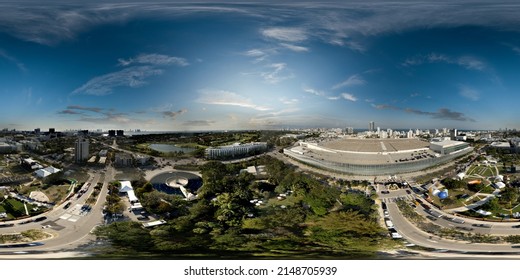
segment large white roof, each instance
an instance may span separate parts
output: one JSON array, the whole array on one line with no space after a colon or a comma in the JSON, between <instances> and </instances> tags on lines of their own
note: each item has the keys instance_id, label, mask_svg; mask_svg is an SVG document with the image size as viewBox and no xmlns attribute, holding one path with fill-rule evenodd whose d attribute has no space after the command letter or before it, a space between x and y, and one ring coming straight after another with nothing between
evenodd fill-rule
<instances>
[{"instance_id":1,"label":"large white roof","mask_svg":"<svg viewBox=\"0 0 520 280\"><path fill-rule=\"evenodd\" d=\"M119 192L124 192L133 191L133 188L130 181L120 181L121 186L119 190Z\"/></svg>"}]
</instances>

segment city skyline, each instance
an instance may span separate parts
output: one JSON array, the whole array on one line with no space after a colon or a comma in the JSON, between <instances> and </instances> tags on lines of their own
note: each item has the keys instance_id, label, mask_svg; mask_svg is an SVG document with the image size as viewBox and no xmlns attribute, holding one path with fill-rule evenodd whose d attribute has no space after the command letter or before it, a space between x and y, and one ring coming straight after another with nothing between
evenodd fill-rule
<instances>
[{"instance_id":1,"label":"city skyline","mask_svg":"<svg viewBox=\"0 0 520 280\"><path fill-rule=\"evenodd\" d=\"M205 3L189 4L177 2L156 3L122 2L81 4L83 3L44 2L0 3L0 75L4 77L1 90L3 100L0 127L21 130L54 127L58 130L75 129L140 129L150 131L164 131L305 128L312 127L345 127L366 128L371 120L380 128L399 128L520 129L516 107L520 100L520 85L514 68L520 61L520 21L513 11L520 6L513 2L423 2L381 3L377 1L344 4L340 2L322 3L245 4L230 2L226 4Z\"/></svg>"}]
</instances>

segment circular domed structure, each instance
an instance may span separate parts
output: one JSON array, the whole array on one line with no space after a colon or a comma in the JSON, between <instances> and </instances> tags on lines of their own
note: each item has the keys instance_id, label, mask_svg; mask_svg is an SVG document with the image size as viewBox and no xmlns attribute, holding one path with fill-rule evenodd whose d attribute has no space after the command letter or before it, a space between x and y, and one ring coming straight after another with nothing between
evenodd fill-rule
<instances>
[{"instance_id":1,"label":"circular domed structure","mask_svg":"<svg viewBox=\"0 0 520 280\"><path fill-rule=\"evenodd\" d=\"M441 199L446 199L448 196L448 192L446 191L441 191L443 192L439 192L438 197Z\"/></svg>"},{"instance_id":2,"label":"circular domed structure","mask_svg":"<svg viewBox=\"0 0 520 280\"><path fill-rule=\"evenodd\" d=\"M170 194L174 194L184 196L188 196L181 190L184 189L191 194L195 194L202 185L202 181L201 177L193 173L185 172L172 171L168 172L161 173L153 177L150 182L156 190Z\"/></svg>"}]
</instances>

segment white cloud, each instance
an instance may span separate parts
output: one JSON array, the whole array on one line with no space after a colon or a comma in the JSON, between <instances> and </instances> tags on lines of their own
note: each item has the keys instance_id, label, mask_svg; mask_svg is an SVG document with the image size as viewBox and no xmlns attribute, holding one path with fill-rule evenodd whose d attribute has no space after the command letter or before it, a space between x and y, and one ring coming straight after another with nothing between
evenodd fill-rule
<instances>
[{"instance_id":1,"label":"white cloud","mask_svg":"<svg viewBox=\"0 0 520 280\"><path fill-rule=\"evenodd\" d=\"M354 102L356 102L358 99L353 95L349 93L343 93L338 96L331 96L327 97L327 99L332 100L336 100L343 99L348 100Z\"/></svg>"},{"instance_id":2,"label":"white cloud","mask_svg":"<svg viewBox=\"0 0 520 280\"><path fill-rule=\"evenodd\" d=\"M252 49L245 52L244 55L252 57L255 57L264 56L268 54L263 50L259 49Z\"/></svg>"},{"instance_id":3,"label":"white cloud","mask_svg":"<svg viewBox=\"0 0 520 280\"><path fill-rule=\"evenodd\" d=\"M183 66L187 66L189 65L188 61L184 58L171 56L160 54L141 54L133 58L125 59L121 59L123 58L118 59L120 66L128 66L134 64L144 64L164 66L172 65Z\"/></svg>"},{"instance_id":4,"label":"white cloud","mask_svg":"<svg viewBox=\"0 0 520 280\"><path fill-rule=\"evenodd\" d=\"M159 75L163 73L163 70L148 66L132 66L121 70L93 78L80 87L74 90L71 94L75 95L78 94L93 95L100 96L112 94L114 88L125 86L135 88L142 86L146 84L146 78Z\"/></svg>"},{"instance_id":5,"label":"white cloud","mask_svg":"<svg viewBox=\"0 0 520 280\"><path fill-rule=\"evenodd\" d=\"M480 95L478 91L476 91L476 90L464 85L460 85L459 88L459 94L464 97L470 100L475 101L479 100L480 99Z\"/></svg>"},{"instance_id":6,"label":"white cloud","mask_svg":"<svg viewBox=\"0 0 520 280\"><path fill-rule=\"evenodd\" d=\"M307 52L310 50L306 47L301 46L285 43L281 43L280 46L281 46L295 52Z\"/></svg>"},{"instance_id":7,"label":"white cloud","mask_svg":"<svg viewBox=\"0 0 520 280\"><path fill-rule=\"evenodd\" d=\"M457 64L464 67L468 69L475 70L484 70L486 67L485 63L473 57L468 56L464 56L459 58L458 57Z\"/></svg>"},{"instance_id":8,"label":"white cloud","mask_svg":"<svg viewBox=\"0 0 520 280\"><path fill-rule=\"evenodd\" d=\"M272 27L274 28L269 28L261 30L262 35L269 38L278 40L286 42L299 42L307 40L308 37L305 30L301 28L283 27Z\"/></svg>"},{"instance_id":9,"label":"white cloud","mask_svg":"<svg viewBox=\"0 0 520 280\"><path fill-rule=\"evenodd\" d=\"M293 99L295 98L291 99L281 98L279 99L282 104L289 105L293 105L298 103L300 101L297 99Z\"/></svg>"},{"instance_id":10,"label":"white cloud","mask_svg":"<svg viewBox=\"0 0 520 280\"><path fill-rule=\"evenodd\" d=\"M322 91L318 90L305 86L302 87L304 88L302 88L304 92L312 94L318 96L323 96L326 94Z\"/></svg>"},{"instance_id":11,"label":"white cloud","mask_svg":"<svg viewBox=\"0 0 520 280\"><path fill-rule=\"evenodd\" d=\"M420 55L408 58L400 65L405 66L410 66L421 65L427 63L441 63L452 64L460 66L465 68L469 70L473 70L482 71L486 69L486 64L482 61L478 59L471 56L463 56L455 58L450 57L443 54L432 53L425 55Z\"/></svg>"},{"instance_id":12,"label":"white cloud","mask_svg":"<svg viewBox=\"0 0 520 280\"><path fill-rule=\"evenodd\" d=\"M333 86L332 89L340 89L338 88L353 86L358 85L362 85L366 84L366 82L362 77L362 76L358 74L354 74L349 77L344 81Z\"/></svg>"},{"instance_id":13,"label":"white cloud","mask_svg":"<svg viewBox=\"0 0 520 280\"><path fill-rule=\"evenodd\" d=\"M357 101L357 98L353 95L349 93L342 93L341 96L343 98L346 100L352 101L353 102Z\"/></svg>"},{"instance_id":14,"label":"white cloud","mask_svg":"<svg viewBox=\"0 0 520 280\"><path fill-rule=\"evenodd\" d=\"M252 109L260 111L266 111L271 110L271 108L254 104L252 101L236 93L230 91L220 90L214 90L204 89L199 91L200 95L196 101L200 103L216 105L235 106Z\"/></svg>"},{"instance_id":15,"label":"white cloud","mask_svg":"<svg viewBox=\"0 0 520 280\"><path fill-rule=\"evenodd\" d=\"M260 74L264 79L264 81L271 84L275 84L285 80L290 79L294 77L294 74L288 70L287 69L287 65L284 63L275 63L265 66L270 69L272 70L269 71L260 73Z\"/></svg>"}]
</instances>

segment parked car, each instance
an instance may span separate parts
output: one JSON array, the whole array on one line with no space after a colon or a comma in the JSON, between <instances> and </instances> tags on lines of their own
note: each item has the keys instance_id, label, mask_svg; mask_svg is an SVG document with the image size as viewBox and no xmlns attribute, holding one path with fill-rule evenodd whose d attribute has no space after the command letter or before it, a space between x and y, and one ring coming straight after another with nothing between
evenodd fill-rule
<instances>
[{"instance_id":1,"label":"parked car","mask_svg":"<svg viewBox=\"0 0 520 280\"><path fill-rule=\"evenodd\" d=\"M488 224L474 224L471 226L478 227L487 228L491 228L492 226Z\"/></svg>"}]
</instances>

